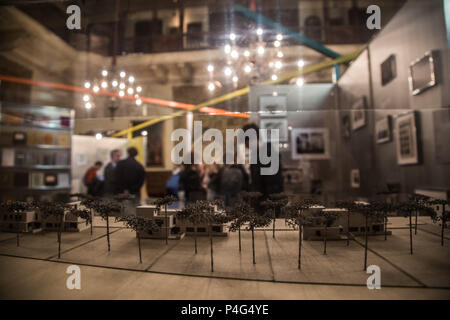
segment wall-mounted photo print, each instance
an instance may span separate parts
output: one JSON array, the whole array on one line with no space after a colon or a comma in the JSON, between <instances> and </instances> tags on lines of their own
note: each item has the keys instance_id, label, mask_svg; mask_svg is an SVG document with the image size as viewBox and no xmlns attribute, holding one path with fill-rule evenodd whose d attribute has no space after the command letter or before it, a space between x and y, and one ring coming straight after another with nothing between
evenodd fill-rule
<instances>
[{"instance_id":1,"label":"wall-mounted photo print","mask_svg":"<svg viewBox=\"0 0 450 320\"><path fill-rule=\"evenodd\" d=\"M262 129L266 129L268 130L267 135L268 133L267 141L273 141L272 137L270 135L270 130L273 129L278 129L279 131L279 142L284 142L288 141L288 126L287 119L276 119L272 118L270 119L261 119L260 122L260 128Z\"/></svg>"},{"instance_id":2,"label":"wall-mounted photo print","mask_svg":"<svg viewBox=\"0 0 450 320\"><path fill-rule=\"evenodd\" d=\"M352 130L354 131L366 125L366 120L365 107L366 109L365 97L362 97L359 99L353 104L351 114L351 118Z\"/></svg>"},{"instance_id":3,"label":"wall-mounted photo print","mask_svg":"<svg viewBox=\"0 0 450 320\"><path fill-rule=\"evenodd\" d=\"M342 137L346 139L349 139L351 135L351 124L350 115L348 114L344 114L341 119L341 123Z\"/></svg>"},{"instance_id":4,"label":"wall-mounted photo print","mask_svg":"<svg viewBox=\"0 0 450 320\"><path fill-rule=\"evenodd\" d=\"M330 156L329 147L330 149L329 138L329 132L327 128L294 128L291 132L292 154L292 159L328 159Z\"/></svg>"},{"instance_id":5,"label":"wall-mounted photo print","mask_svg":"<svg viewBox=\"0 0 450 320\"><path fill-rule=\"evenodd\" d=\"M375 133L376 143L379 144L385 143L391 141L391 134L390 117L388 116L383 118L376 121L375 128Z\"/></svg>"},{"instance_id":6,"label":"wall-mounted photo print","mask_svg":"<svg viewBox=\"0 0 450 320\"><path fill-rule=\"evenodd\" d=\"M397 74L396 67L396 60L395 55L390 55L381 65L381 76L382 86L384 86L396 78Z\"/></svg>"},{"instance_id":7,"label":"wall-mounted photo print","mask_svg":"<svg viewBox=\"0 0 450 320\"><path fill-rule=\"evenodd\" d=\"M424 56L412 62L409 67L409 79L410 90L412 95L417 95L434 86L437 84L435 72L435 56L432 51L427 51Z\"/></svg>"},{"instance_id":8,"label":"wall-mounted photo print","mask_svg":"<svg viewBox=\"0 0 450 320\"><path fill-rule=\"evenodd\" d=\"M360 188L360 170L358 169L352 169L350 172L350 183L352 188Z\"/></svg>"},{"instance_id":9,"label":"wall-mounted photo print","mask_svg":"<svg viewBox=\"0 0 450 320\"><path fill-rule=\"evenodd\" d=\"M399 165L416 164L419 162L418 150L417 133L415 118L415 114L411 112L403 115L399 115L395 120L396 143L397 151L397 161Z\"/></svg>"},{"instance_id":10,"label":"wall-mounted photo print","mask_svg":"<svg viewBox=\"0 0 450 320\"><path fill-rule=\"evenodd\" d=\"M276 116L287 116L287 96L279 95L276 96L272 95L264 95L259 97L259 114L261 117Z\"/></svg>"}]
</instances>

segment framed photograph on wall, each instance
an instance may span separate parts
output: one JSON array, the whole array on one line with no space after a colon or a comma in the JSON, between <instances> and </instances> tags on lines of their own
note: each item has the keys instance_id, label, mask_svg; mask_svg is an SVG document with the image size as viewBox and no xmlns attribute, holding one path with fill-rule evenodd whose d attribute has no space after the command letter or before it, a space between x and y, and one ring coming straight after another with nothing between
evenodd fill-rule
<instances>
[{"instance_id":1,"label":"framed photograph on wall","mask_svg":"<svg viewBox=\"0 0 450 320\"><path fill-rule=\"evenodd\" d=\"M350 184L352 188L360 188L360 170L358 169L352 169L350 172Z\"/></svg>"},{"instance_id":2,"label":"framed photograph on wall","mask_svg":"<svg viewBox=\"0 0 450 320\"><path fill-rule=\"evenodd\" d=\"M400 165L417 164L419 161L417 132L415 114L414 112L410 112L402 115L397 116L395 119L395 127L397 162Z\"/></svg>"},{"instance_id":3,"label":"framed photograph on wall","mask_svg":"<svg viewBox=\"0 0 450 320\"><path fill-rule=\"evenodd\" d=\"M366 118L365 109L366 107L365 98L364 96L355 101L355 102L352 107L351 116L351 122L352 130L354 131L366 125Z\"/></svg>"},{"instance_id":4,"label":"framed photograph on wall","mask_svg":"<svg viewBox=\"0 0 450 320\"><path fill-rule=\"evenodd\" d=\"M293 128L291 131L292 155L292 159L311 159L316 160L325 159L329 159L330 155L329 131L327 128Z\"/></svg>"},{"instance_id":5,"label":"framed photograph on wall","mask_svg":"<svg viewBox=\"0 0 450 320\"><path fill-rule=\"evenodd\" d=\"M395 55L390 55L381 65L381 78L382 86L384 86L396 78L397 74L396 67L396 60Z\"/></svg>"},{"instance_id":6,"label":"framed photograph on wall","mask_svg":"<svg viewBox=\"0 0 450 320\"><path fill-rule=\"evenodd\" d=\"M377 120L375 126L375 135L376 143L379 144L385 143L391 141L391 126L390 115L385 117Z\"/></svg>"},{"instance_id":7,"label":"framed photograph on wall","mask_svg":"<svg viewBox=\"0 0 450 320\"><path fill-rule=\"evenodd\" d=\"M351 126L350 115L348 114L344 114L341 119L342 137L346 139L349 139L351 135Z\"/></svg>"},{"instance_id":8,"label":"framed photograph on wall","mask_svg":"<svg viewBox=\"0 0 450 320\"><path fill-rule=\"evenodd\" d=\"M424 54L424 56L412 62L409 67L409 83L410 89L412 96L417 95L434 86L437 84L435 72L436 67L435 64L436 60L435 55L433 51L429 51Z\"/></svg>"},{"instance_id":9,"label":"framed photograph on wall","mask_svg":"<svg viewBox=\"0 0 450 320\"><path fill-rule=\"evenodd\" d=\"M287 116L287 96L283 95L264 95L259 97L259 115L262 117Z\"/></svg>"},{"instance_id":10,"label":"framed photograph on wall","mask_svg":"<svg viewBox=\"0 0 450 320\"><path fill-rule=\"evenodd\" d=\"M288 126L287 119L283 119L271 118L269 119L261 119L260 122L260 129L264 129L268 130L273 129L278 129L279 131L279 142L284 142L288 141ZM267 138L268 141L273 141L271 137L269 136ZM270 131L268 131L268 136L269 134L270 136Z\"/></svg>"}]
</instances>

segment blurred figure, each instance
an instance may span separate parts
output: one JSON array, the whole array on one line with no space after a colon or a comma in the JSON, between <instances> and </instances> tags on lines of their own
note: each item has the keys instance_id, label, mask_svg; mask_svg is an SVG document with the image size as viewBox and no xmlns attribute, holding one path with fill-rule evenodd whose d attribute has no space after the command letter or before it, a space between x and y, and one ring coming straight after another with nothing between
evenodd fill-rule
<instances>
[{"instance_id":1,"label":"blurred figure","mask_svg":"<svg viewBox=\"0 0 450 320\"><path fill-rule=\"evenodd\" d=\"M248 175L243 165L237 164L237 152L234 155L234 164L225 164L220 170L218 175L219 177L219 191L220 197L224 202L225 207L230 207L237 203L239 199L239 193L244 190L247 190L248 180ZM226 157L224 157L224 164L225 162Z\"/></svg>"},{"instance_id":2,"label":"blurred figure","mask_svg":"<svg viewBox=\"0 0 450 320\"><path fill-rule=\"evenodd\" d=\"M172 195L178 198L179 198L179 191L180 177L183 170L183 167L180 165L174 165L174 168L173 168L171 177L169 179L166 184L166 190L169 195ZM169 205L169 208L179 208L179 203L178 201Z\"/></svg>"},{"instance_id":3,"label":"blurred figure","mask_svg":"<svg viewBox=\"0 0 450 320\"><path fill-rule=\"evenodd\" d=\"M119 161L122 155L122 151L118 149L115 149L110 152L111 161L105 166L104 171L104 193L106 196L110 196L118 193L118 184L117 180L116 171L117 164Z\"/></svg>"},{"instance_id":4,"label":"blurred figure","mask_svg":"<svg viewBox=\"0 0 450 320\"><path fill-rule=\"evenodd\" d=\"M145 179L145 169L135 158L138 154L136 147L131 147L127 149L128 158L118 162L116 168L116 176L118 188L118 192L133 195L135 196L135 200L137 204L140 202L140 190L144 183Z\"/></svg>"},{"instance_id":5,"label":"blurred figure","mask_svg":"<svg viewBox=\"0 0 450 320\"><path fill-rule=\"evenodd\" d=\"M220 187L219 182L220 184L219 172L220 168L219 167L215 162L207 167L205 171L204 182L204 186L207 190L207 200L211 201L214 200L218 199L220 190Z\"/></svg>"},{"instance_id":6,"label":"blurred figure","mask_svg":"<svg viewBox=\"0 0 450 320\"><path fill-rule=\"evenodd\" d=\"M185 164L183 172L180 175L179 186L179 190L184 192L184 199L185 203L194 202L198 200L206 200L206 191L203 186L203 167L199 165L189 164Z\"/></svg>"},{"instance_id":7,"label":"blurred figure","mask_svg":"<svg viewBox=\"0 0 450 320\"><path fill-rule=\"evenodd\" d=\"M260 162L259 155L259 149L258 152L258 160L256 164L250 164L250 174L249 181L250 179L249 191L258 192L262 193L264 198L266 198L271 194L279 193L283 192L284 188L283 184L282 167L281 157L282 156L278 155L279 159L279 169L277 173L273 175L261 175L261 167L269 167L269 165L264 165ZM270 144L272 143L262 141L259 134L259 127L254 123L250 123L242 127L244 132L251 129L255 130L257 135L258 141L258 148L265 148L270 151L271 149ZM248 138L245 142L247 150L249 147Z\"/></svg>"},{"instance_id":8,"label":"blurred figure","mask_svg":"<svg viewBox=\"0 0 450 320\"><path fill-rule=\"evenodd\" d=\"M102 168L103 164L101 161L97 161L94 165L87 170L83 178L84 183L87 188L87 193L92 196L101 196L102 194L103 182L102 176L97 172Z\"/></svg>"}]
</instances>

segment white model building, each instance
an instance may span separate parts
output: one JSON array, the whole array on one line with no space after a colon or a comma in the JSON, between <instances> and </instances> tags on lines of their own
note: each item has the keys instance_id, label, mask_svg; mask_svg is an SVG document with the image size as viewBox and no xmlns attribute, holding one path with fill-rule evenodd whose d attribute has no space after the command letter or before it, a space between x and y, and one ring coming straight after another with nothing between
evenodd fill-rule
<instances>
[{"instance_id":1,"label":"white model building","mask_svg":"<svg viewBox=\"0 0 450 320\"><path fill-rule=\"evenodd\" d=\"M10 213L6 211L0 212L0 230L7 232L36 232L41 231L42 225L40 217L40 214L32 210L22 212L18 213Z\"/></svg>"},{"instance_id":2,"label":"white model building","mask_svg":"<svg viewBox=\"0 0 450 320\"><path fill-rule=\"evenodd\" d=\"M178 240L183 238L184 234L177 225L176 209L167 209L167 217L163 208L160 213L155 205L143 205L136 208L136 216L151 219L159 226L159 230L156 231L148 230L140 233L141 238L162 239L166 239L166 230L168 230L168 239L173 240Z\"/></svg>"}]
</instances>

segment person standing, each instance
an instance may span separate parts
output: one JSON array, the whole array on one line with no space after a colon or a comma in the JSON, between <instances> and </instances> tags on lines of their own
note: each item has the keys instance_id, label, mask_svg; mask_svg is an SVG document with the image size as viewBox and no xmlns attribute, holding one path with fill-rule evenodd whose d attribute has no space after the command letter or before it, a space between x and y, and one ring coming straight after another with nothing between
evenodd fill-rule
<instances>
[{"instance_id":1,"label":"person standing","mask_svg":"<svg viewBox=\"0 0 450 320\"><path fill-rule=\"evenodd\" d=\"M87 170L83 178L84 183L87 188L87 193L92 196L100 196L102 193L103 182L100 175L98 175L98 171L102 168L103 164L101 161L97 161L94 165Z\"/></svg>"},{"instance_id":2,"label":"person standing","mask_svg":"<svg viewBox=\"0 0 450 320\"><path fill-rule=\"evenodd\" d=\"M118 184L117 180L116 171L117 164L119 161L122 155L122 151L118 149L115 149L110 152L110 155L111 161L105 166L104 171L104 194L107 196L111 196L118 193Z\"/></svg>"},{"instance_id":3,"label":"person standing","mask_svg":"<svg viewBox=\"0 0 450 320\"><path fill-rule=\"evenodd\" d=\"M143 166L135 159L138 154L137 148L133 147L127 148L127 158L118 162L116 168L116 177L118 188L118 193L123 193L127 194L134 195L137 203L139 203L140 199L140 190L144 183L145 179L145 170Z\"/></svg>"}]
</instances>

